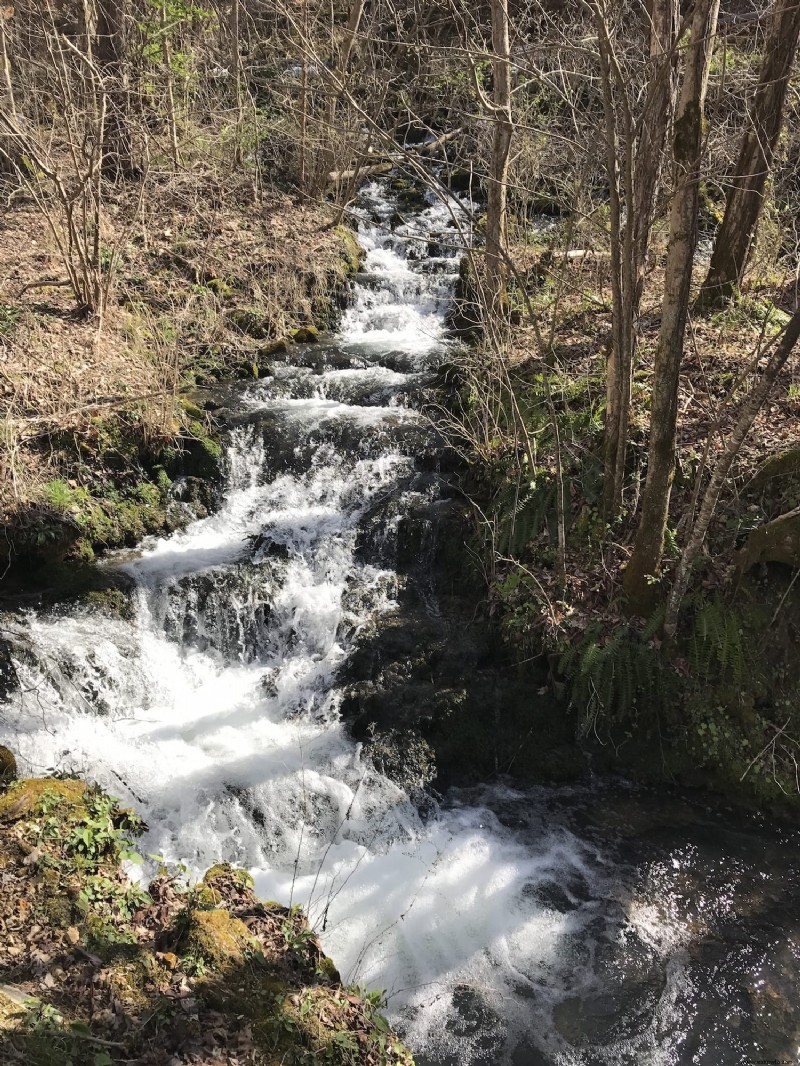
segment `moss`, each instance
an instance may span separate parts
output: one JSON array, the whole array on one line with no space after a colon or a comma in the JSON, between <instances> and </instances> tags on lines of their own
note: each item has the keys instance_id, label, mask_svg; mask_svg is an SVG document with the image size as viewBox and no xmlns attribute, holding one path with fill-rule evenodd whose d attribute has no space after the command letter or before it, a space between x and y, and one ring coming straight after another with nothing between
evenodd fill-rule
<instances>
[{"instance_id":1,"label":"moss","mask_svg":"<svg viewBox=\"0 0 800 1066\"><path fill-rule=\"evenodd\" d=\"M292 331L292 340L297 343L315 343L319 341L320 337L319 330L312 326L304 326Z\"/></svg>"},{"instance_id":2,"label":"moss","mask_svg":"<svg viewBox=\"0 0 800 1066\"><path fill-rule=\"evenodd\" d=\"M0 789L6 786L16 779L17 775L17 768L15 756L7 747L0 745Z\"/></svg>"},{"instance_id":3,"label":"moss","mask_svg":"<svg viewBox=\"0 0 800 1066\"><path fill-rule=\"evenodd\" d=\"M93 611L110 617L128 620L134 616L134 608L129 596L121 589L111 589L89 591L82 599L85 606Z\"/></svg>"},{"instance_id":4,"label":"moss","mask_svg":"<svg viewBox=\"0 0 800 1066\"><path fill-rule=\"evenodd\" d=\"M346 273L350 275L357 273L361 268L366 253L359 243L354 232L346 226L338 225L335 231L341 243L340 257L345 267Z\"/></svg>"},{"instance_id":5,"label":"moss","mask_svg":"<svg viewBox=\"0 0 800 1066\"><path fill-rule=\"evenodd\" d=\"M275 355L288 353L289 347L289 340L282 338L270 342L260 347L257 352L257 357L259 362L260 372L264 373L262 362L269 359Z\"/></svg>"},{"instance_id":6,"label":"moss","mask_svg":"<svg viewBox=\"0 0 800 1066\"><path fill-rule=\"evenodd\" d=\"M240 888L252 890L254 886L254 880L247 870L224 863L215 865L208 870L204 876L203 881L207 886L214 886L220 882L231 880Z\"/></svg>"},{"instance_id":7,"label":"moss","mask_svg":"<svg viewBox=\"0 0 800 1066\"><path fill-rule=\"evenodd\" d=\"M59 801L59 811L74 813L82 808L86 797L87 787L84 782L77 780L60 780L44 778L40 779L27 779L16 782L0 797L0 822L14 822L34 814L45 796L57 797Z\"/></svg>"},{"instance_id":8,"label":"moss","mask_svg":"<svg viewBox=\"0 0 800 1066\"><path fill-rule=\"evenodd\" d=\"M318 972L327 980L337 984L341 982L341 977L339 972L332 959L326 956L322 956L317 965Z\"/></svg>"},{"instance_id":9,"label":"moss","mask_svg":"<svg viewBox=\"0 0 800 1066\"><path fill-rule=\"evenodd\" d=\"M759 491L771 486L770 483L779 478L781 482L800 477L800 448L791 448L771 456L763 462L756 472L748 489L754 491Z\"/></svg>"},{"instance_id":10,"label":"moss","mask_svg":"<svg viewBox=\"0 0 800 1066\"><path fill-rule=\"evenodd\" d=\"M44 899L42 905L43 915L51 925L60 928L65 928L73 924L76 912L72 899L64 894L56 893L47 895Z\"/></svg>"},{"instance_id":11,"label":"moss","mask_svg":"<svg viewBox=\"0 0 800 1066\"><path fill-rule=\"evenodd\" d=\"M226 910L195 910L190 913L188 930L181 942L181 954L201 959L219 972L243 963L246 951L252 943L252 939L247 928L241 920L234 917Z\"/></svg>"},{"instance_id":12,"label":"moss","mask_svg":"<svg viewBox=\"0 0 800 1066\"><path fill-rule=\"evenodd\" d=\"M241 333L256 340L267 340L276 336L277 330L273 321L257 308L247 309L237 308L228 312L228 321L230 325Z\"/></svg>"}]
</instances>

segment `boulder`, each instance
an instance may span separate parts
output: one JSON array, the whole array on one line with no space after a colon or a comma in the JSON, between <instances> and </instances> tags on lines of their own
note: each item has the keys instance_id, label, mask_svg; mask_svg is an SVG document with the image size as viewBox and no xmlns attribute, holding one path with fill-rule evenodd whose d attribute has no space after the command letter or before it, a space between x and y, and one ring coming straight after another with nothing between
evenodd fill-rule
<instances>
[{"instance_id":1,"label":"boulder","mask_svg":"<svg viewBox=\"0 0 800 1066\"><path fill-rule=\"evenodd\" d=\"M737 569L743 574L759 563L777 562L795 568L800 567L800 507L795 509L761 526L750 533L744 546L737 555Z\"/></svg>"}]
</instances>

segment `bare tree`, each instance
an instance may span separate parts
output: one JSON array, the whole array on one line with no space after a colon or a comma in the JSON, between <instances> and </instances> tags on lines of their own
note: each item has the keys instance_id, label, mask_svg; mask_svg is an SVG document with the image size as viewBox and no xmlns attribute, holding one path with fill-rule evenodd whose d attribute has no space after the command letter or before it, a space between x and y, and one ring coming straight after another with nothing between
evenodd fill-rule
<instances>
[{"instance_id":1,"label":"bare tree","mask_svg":"<svg viewBox=\"0 0 800 1066\"><path fill-rule=\"evenodd\" d=\"M740 287L763 207L765 185L771 170L780 133L790 74L800 35L800 3L796 0L775 0L758 83L735 170L730 182L725 212L716 241L708 274L701 289L700 302L706 306L726 301Z\"/></svg>"},{"instance_id":2,"label":"bare tree","mask_svg":"<svg viewBox=\"0 0 800 1066\"><path fill-rule=\"evenodd\" d=\"M648 613L655 602L655 583L661 565L674 469L677 426L679 376L688 311L692 268L697 243L704 104L720 0L695 0L676 119L673 149L675 176L671 209L661 328L654 369L647 476L640 519L631 556L624 575L624 586L630 608L638 613Z\"/></svg>"},{"instance_id":3,"label":"bare tree","mask_svg":"<svg viewBox=\"0 0 800 1066\"><path fill-rule=\"evenodd\" d=\"M128 0L98 0L96 11L95 58L100 75L105 96L105 113L102 168L104 175L115 180L129 176L134 172L127 62L127 12Z\"/></svg>"},{"instance_id":4,"label":"bare tree","mask_svg":"<svg viewBox=\"0 0 800 1066\"><path fill-rule=\"evenodd\" d=\"M486 295L489 312L495 315L505 310L507 302L506 285L506 240L509 155L513 136L510 32L508 0L491 0L492 30L493 97L491 110L493 117L493 135L487 191L487 208L485 270Z\"/></svg>"},{"instance_id":5,"label":"bare tree","mask_svg":"<svg viewBox=\"0 0 800 1066\"><path fill-rule=\"evenodd\" d=\"M604 512L612 518L621 508L628 441L632 375L637 342L636 321L641 297L656 195L661 174L666 137L674 109L674 70L677 54L678 12L676 0L653 0L650 31L650 52L643 106L638 117L635 113L635 91L631 89L631 72L620 53L618 35L613 26L612 13L601 0L585 0L597 30L601 90L604 110L605 168L609 189L612 304L612 334L606 371L606 400L604 466Z\"/></svg>"}]
</instances>

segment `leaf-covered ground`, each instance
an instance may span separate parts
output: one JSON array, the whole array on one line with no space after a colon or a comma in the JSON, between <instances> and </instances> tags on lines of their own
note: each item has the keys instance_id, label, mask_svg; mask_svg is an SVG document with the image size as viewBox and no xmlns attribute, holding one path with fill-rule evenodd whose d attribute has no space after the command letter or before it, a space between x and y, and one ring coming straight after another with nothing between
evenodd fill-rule
<instances>
[{"instance_id":1,"label":"leaf-covered ground","mask_svg":"<svg viewBox=\"0 0 800 1066\"><path fill-rule=\"evenodd\" d=\"M380 1013L382 996L343 986L333 963L323 954L301 911L257 899L247 872L223 865L212 868L199 884L189 885L181 872L163 869L145 888L128 880L121 863L141 861L131 841L144 829L137 816L100 791L78 780L34 779L0 785L0 1062L33 1066L110 1066L120 1063L148 1066L316 1066L413 1066L411 1057Z\"/></svg>"}]
</instances>

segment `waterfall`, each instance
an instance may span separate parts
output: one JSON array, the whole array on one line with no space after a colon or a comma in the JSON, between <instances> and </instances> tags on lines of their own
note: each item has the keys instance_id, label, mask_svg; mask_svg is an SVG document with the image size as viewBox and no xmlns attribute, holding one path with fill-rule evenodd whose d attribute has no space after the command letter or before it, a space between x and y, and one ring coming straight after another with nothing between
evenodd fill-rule
<instances>
[{"instance_id":1,"label":"waterfall","mask_svg":"<svg viewBox=\"0 0 800 1066\"><path fill-rule=\"evenodd\" d=\"M298 346L273 373L243 391L227 448L225 495L217 512L168 537L146 541L136 553L109 557L102 566L123 570L134 583L132 618L108 618L84 608L25 613L12 623L20 690L0 716L0 740L19 753L22 770L76 772L139 808L150 828L143 849L199 874L223 859L250 868L261 896L303 905L345 978L387 990L390 1014L425 1066L737 1062L754 1047L751 1022L716 1030L699 1004L710 986L686 952L698 935L715 936L736 909L727 855L707 855L651 829L663 805L614 784L520 791L502 783L454 792L422 811L402 789L375 769L339 719L340 672L361 633L398 610L397 577L388 558L366 560L356 547L360 525L369 509L411 472L432 431L414 407L414 395L447 352L444 321L457 274L463 231L456 209L436 202L403 219L383 181L366 187L358 203L360 238L367 256L338 336L317 346ZM741 968L743 982L771 965L766 941ZM758 882L758 857L737 860L738 885ZM636 809L651 811L641 840L626 828ZM616 810L616 821L604 825L597 810ZM688 884L704 899L699 911L689 900Z\"/></svg>"}]
</instances>

